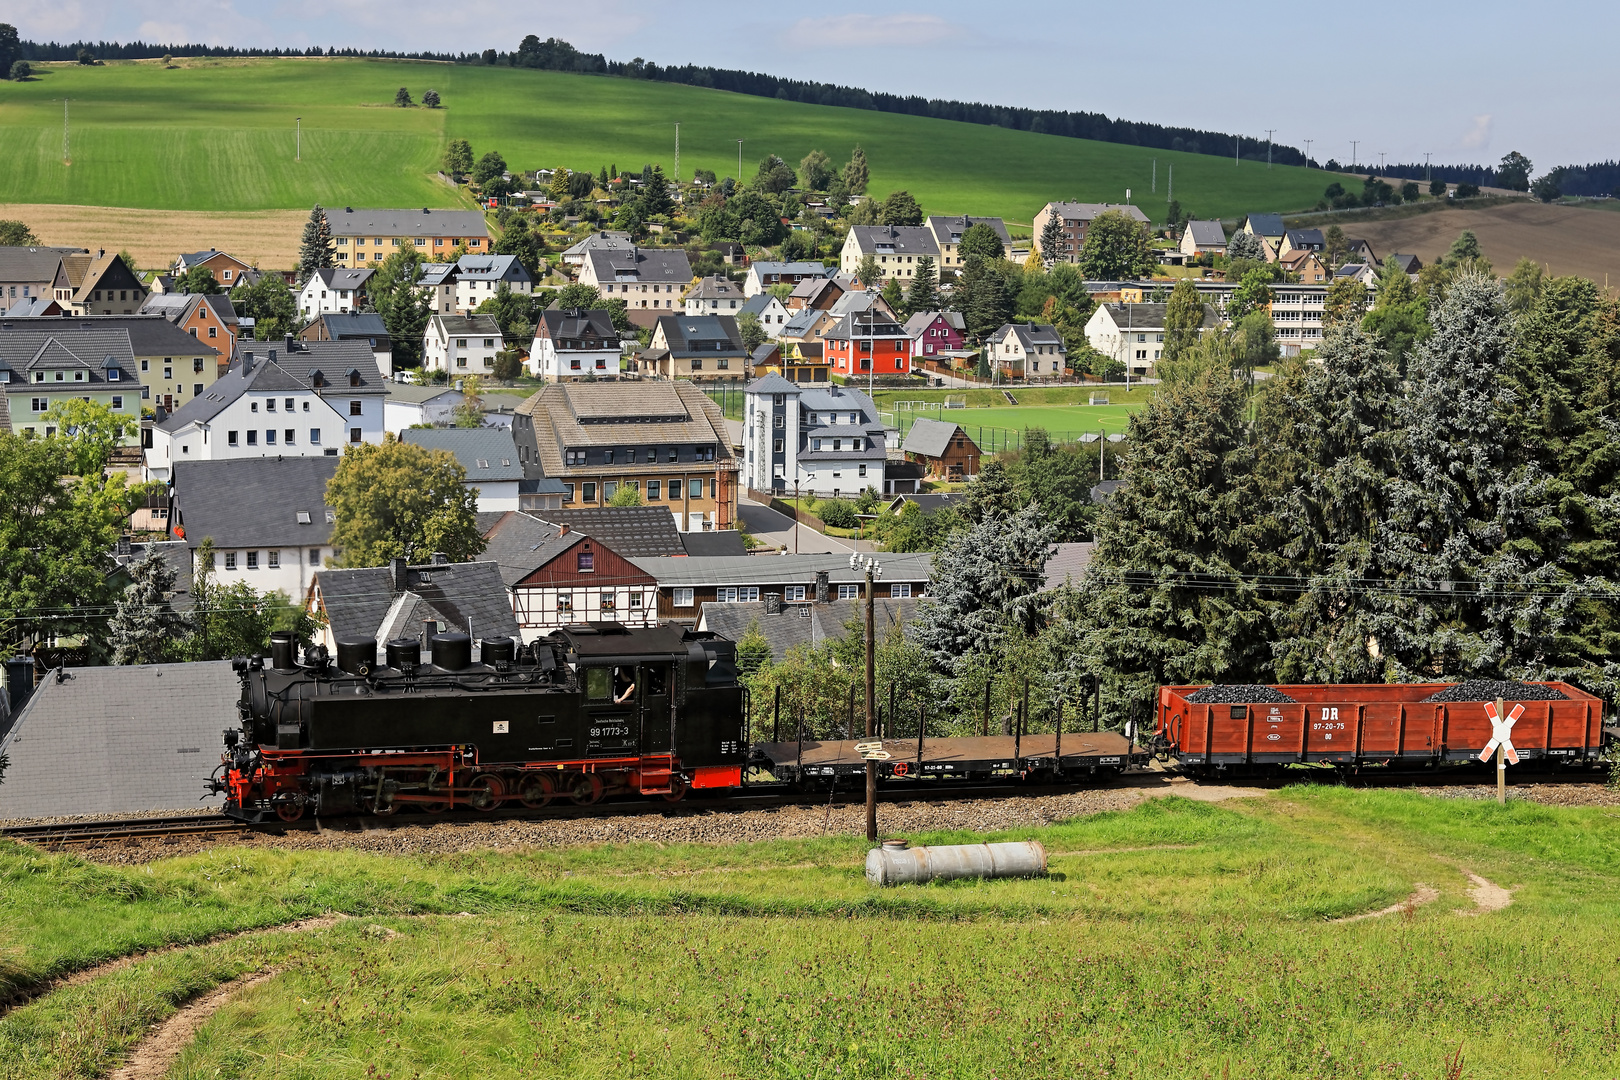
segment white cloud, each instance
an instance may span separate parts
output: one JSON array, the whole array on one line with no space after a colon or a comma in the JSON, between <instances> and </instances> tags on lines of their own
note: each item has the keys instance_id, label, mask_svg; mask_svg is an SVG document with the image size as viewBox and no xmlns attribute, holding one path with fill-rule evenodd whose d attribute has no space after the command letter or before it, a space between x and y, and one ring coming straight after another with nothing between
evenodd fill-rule
<instances>
[{"instance_id":1,"label":"white cloud","mask_svg":"<svg viewBox=\"0 0 1620 1080\"><path fill-rule=\"evenodd\" d=\"M1474 117L1472 126L1462 137L1459 144L1462 149L1471 150L1482 150L1488 148L1491 138L1493 119L1492 114L1482 114Z\"/></svg>"},{"instance_id":2,"label":"white cloud","mask_svg":"<svg viewBox=\"0 0 1620 1080\"><path fill-rule=\"evenodd\" d=\"M66 0L62 3L29 5L11 14L7 21L14 21L22 39L40 41L63 41L95 39L100 36L97 32L105 23L100 13L86 14L85 5L77 0Z\"/></svg>"},{"instance_id":3,"label":"white cloud","mask_svg":"<svg viewBox=\"0 0 1620 1080\"><path fill-rule=\"evenodd\" d=\"M844 14L801 19L784 33L784 44L798 49L911 46L928 45L966 37L966 29L937 16L923 13L899 13L890 15Z\"/></svg>"}]
</instances>

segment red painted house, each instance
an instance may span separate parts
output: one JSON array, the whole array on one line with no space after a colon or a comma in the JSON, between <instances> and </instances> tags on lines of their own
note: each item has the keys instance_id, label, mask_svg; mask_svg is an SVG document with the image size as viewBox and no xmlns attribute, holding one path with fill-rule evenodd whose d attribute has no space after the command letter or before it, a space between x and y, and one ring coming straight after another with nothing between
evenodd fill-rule
<instances>
[{"instance_id":1,"label":"red painted house","mask_svg":"<svg viewBox=\"0 0 1620 1080\"><path fill-rule=\"evenodd\" d=\"M823 336L824 357L834 373L846 376L908 374L911 369L911 337L900 323L882 311L875 308L846 316Z\"/></svg>"}]
</instances>

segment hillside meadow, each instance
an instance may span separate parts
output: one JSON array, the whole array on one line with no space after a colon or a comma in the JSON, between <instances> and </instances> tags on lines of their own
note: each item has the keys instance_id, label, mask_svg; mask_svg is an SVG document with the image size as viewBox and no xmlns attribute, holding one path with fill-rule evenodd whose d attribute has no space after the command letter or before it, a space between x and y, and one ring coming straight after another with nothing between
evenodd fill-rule
<instances>
[{"instance_id":1,"label":"hillside meadow","mask_svg":"<svg viewBox=\"0 0 1620 1080\"><path fill-rule=\"evenodd\" d=\"M0 994L28 1002L0 1016L0 1079L93 1078L167 1045L166 1076L331 1080L367 1077L977 1077L1615 1077L1620 1053L1620 833L1612 807L1558 808L1317 787L1216 804L1170 798L1003 837L1041 839L1052 856L1050 877L872 890L860 876L864 845L853 836L726 845L633 843L413 857L229 846L137 866L104 865L0 842ZM146 1036L178 1013L185 1038ZM965 842L985 836L938 833L913 842Z\"/></svg>"},{"instance_id":2,"label":"hillside meadow","mask_svg":"<svg viewBox=\"0 0 1620 1080\"><path fill-rule=\"evenodd\" d=\"M1050 198L1121 202L1126 193L1152 217L1163 217L1171 167L1178 200L1198 216L1232 216L1252 210L1292 211L1313 205L1332 176L1323 172L1027 133L953 122L772 100L684 86L550 72L405 61L341 59L187 59L166 70L159 61L40 65L38 77L25 83L0 82L0 129L6 132L7 153L0 155L0 204L52 203L181 211L298 209L312 204L446 207L464 204L461 195L433 177L447 139L467 138L477 154L498 149L513 167L639 168L655 161L673 172L675 123L680 122L682 176L705 167L723 176L737 172L737 140L742 138L745 174L768 152L794 163L817 147L841 163L858 142L868 154L873 192L908 189L929 212L997 215L1025 225ZM392 108L395 91L403 84L417 101L429 87L441 93L445 109ZM62 98L70 99L71 165L62 164ZM295 160L294 117L302 117L302 161Z\"/></svg>"}]
</instances>

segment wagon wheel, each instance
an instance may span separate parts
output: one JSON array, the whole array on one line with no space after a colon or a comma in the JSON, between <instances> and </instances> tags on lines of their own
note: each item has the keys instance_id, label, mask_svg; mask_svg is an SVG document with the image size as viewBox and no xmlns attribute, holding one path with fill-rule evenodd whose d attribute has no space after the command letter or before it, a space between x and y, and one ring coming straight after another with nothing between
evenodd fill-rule
<instances>
[{"instance_id":1,"label":"wagon wheel","mask_svg":"<svg viewBox=\"0 0 1620 1080\"><path fill-rule=\"evenodd\" d=\"M289 823L296 822L303 817L305 810L305 805L295 793L287 792L279 792L272 799L272 805L280 819Z\"/></svg>"},{"instance_id":2,"label":"wagon wheel","mask_svg":"<svg viewBox=\"0 0 1620 1080\"><path fill-rule=\"evenodd\" d=\"M591 805L601 800L605 792L605 784L599 776L593 773L579 774L570 788L570 796L573 802L578 805Z\"/></svg>"},{"instance_id":3,"label":"wagon wheel","mask_svg":"<svg viewBox=\"0 0 1620 1080\"><path fill-rule=\"evenodd\" d=\"M689 787L685 779L677 774L672 774L670 778L670 790L662 795L663 800L672 803L681 801L688 792Z\"/></svg>"},{"instance_id":4,"label":"wagon wheel","mask_svg":"<svg viewBox=\"0 0 1620 1080\"><path fill-rule=\"evenodd\" d=\"M481 812L488 812L497 808L505 795L506 787L501 778L493 774L481 774L473 779L469 787L468 803Z\"/></svg>"},{"instance_id":5,"label":"wagon wheel","mask_svg":"<svg viewBox=\"0 0 1620 1080\"><path fill-rule=\"evenodd\" d=\"M519 788L518 797L522 805L528 808L537 809L549 805L556 793L556 783L550 775L538 774L525 779Z\"/></svg>"}]
</instances>

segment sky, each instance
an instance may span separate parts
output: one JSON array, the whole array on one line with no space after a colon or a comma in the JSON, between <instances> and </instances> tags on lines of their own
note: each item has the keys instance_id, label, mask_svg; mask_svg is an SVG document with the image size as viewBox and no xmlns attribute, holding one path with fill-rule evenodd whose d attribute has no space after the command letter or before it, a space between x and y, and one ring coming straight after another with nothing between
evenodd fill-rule
<instances>
[{"instance_id":1,"label":"sky","mask_svg":"<svg viewBox=\"0 0 1620 1080\"><path fill-rule=\"evenodd\" d=\"M618 0L179 0L53 0L0 14L30 40L133 40L270 47L317 46L446 51L514 50L523 35L556 36L613 59L739 68L890 92L1032 107L1102 112L1114 117L1260 136L1273 127L1276 141L1349 164L1354 139L1359 160L1466 162L1493 164L1512 149L1528 154L1537 168L1620 158L1620 87L1608 54L1620 24L1620 5L1610 0L1567 0L1552 12L1498 0L1453 4L1364 5L1166 0L1144 6L1027 0L902 2L826 0L814 5L694 5Z\"/></svg>"}]
</instances>

